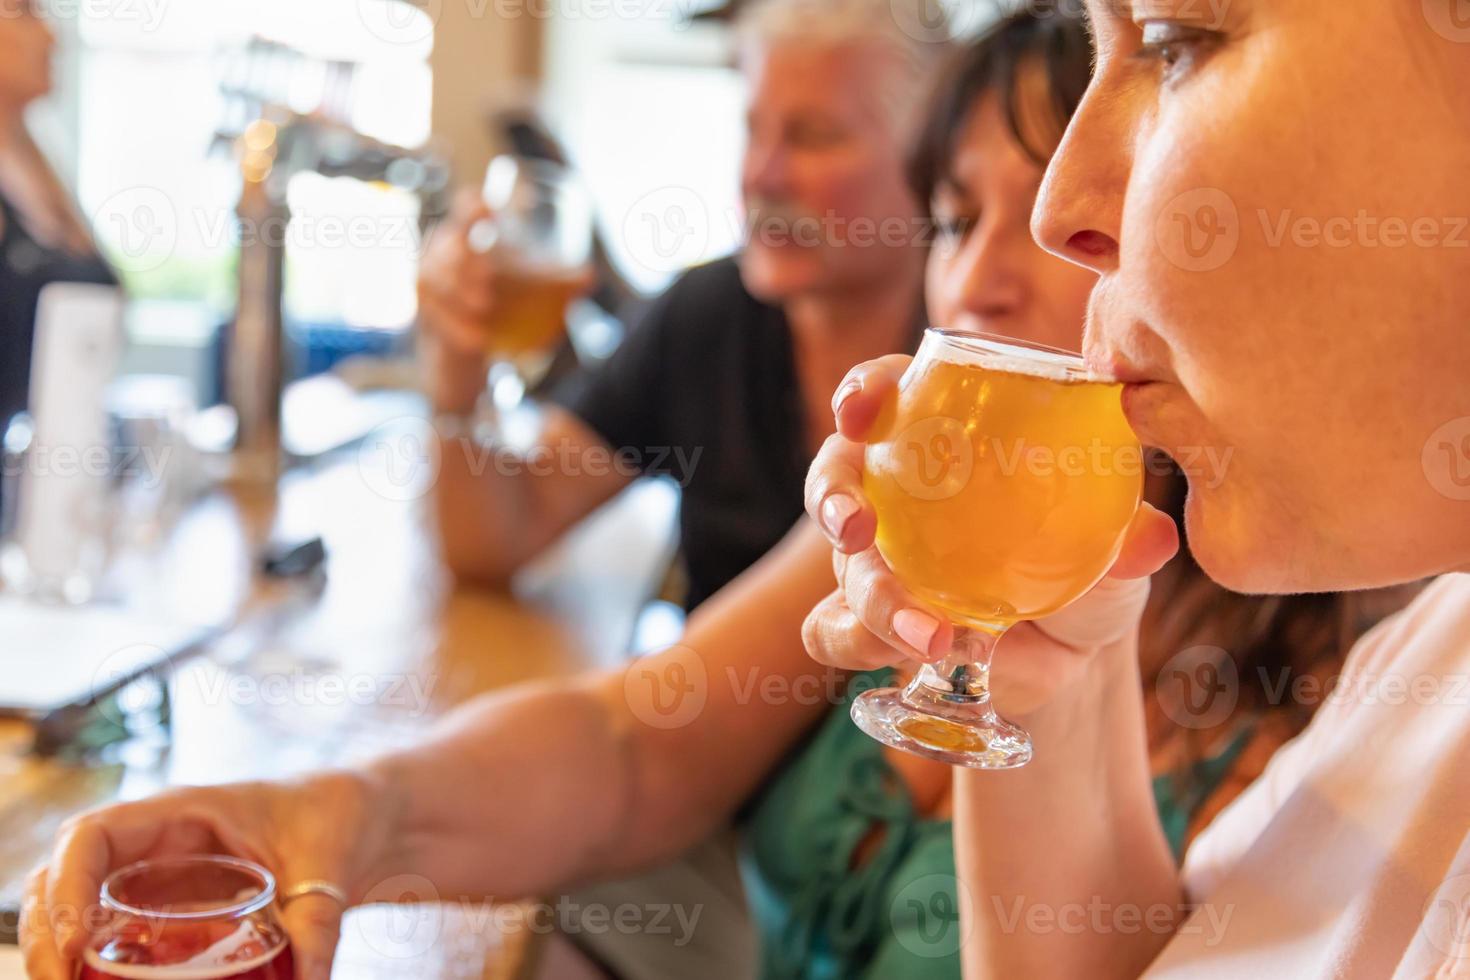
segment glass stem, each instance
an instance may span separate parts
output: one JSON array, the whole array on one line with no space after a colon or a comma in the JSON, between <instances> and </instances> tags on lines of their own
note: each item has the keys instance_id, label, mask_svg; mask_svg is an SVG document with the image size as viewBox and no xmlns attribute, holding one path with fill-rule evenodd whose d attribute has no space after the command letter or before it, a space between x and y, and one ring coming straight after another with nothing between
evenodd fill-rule
<instances>
[{"instance_id":1,"label":"glass stem","mask_svg":"<svg viewBox=\"0 0 1470 980\"><path fill-rule=\"evenodd\" d=\"M920 686L930 695L954 704L981 704L990 701L989 680L990 666L995 648L1002 634L972 628L958 627L955 632L955 640L950 654L941 663L924 665L914 679L909 690L916 693Z\"/></svg>"},{"instance_id":2,"label":"glass stem","mask_svg":"<svg viewBox=\"0 0 1470 980\"><path fill-rule=\"evenodd\" d=\"M492 360L487 368L485 385L477 401L475 411L475 423L476 435L481 442L488 444L497 444L503 441L503 421L504 417L501 407L501 397L498 390L503 378L506 364L503 360Z\"/></svg>"}]
</instances>

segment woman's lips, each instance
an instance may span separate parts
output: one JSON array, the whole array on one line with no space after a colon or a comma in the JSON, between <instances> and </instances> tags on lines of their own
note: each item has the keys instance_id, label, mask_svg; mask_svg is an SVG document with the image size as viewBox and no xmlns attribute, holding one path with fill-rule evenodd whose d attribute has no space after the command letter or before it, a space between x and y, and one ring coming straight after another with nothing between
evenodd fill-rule
<instances>
[{"instance_id":1,"label":"woman's lips","mask_svg":"<svg viewBox=\"0 0 1470 980\"><path fill-rule=\"evenodd\" d=\"M1163 399L1167 397L1167 391L1163 383L1148 381L1124 382L1121 397L1123 411L1129 423L1138 435L1145 441L1150 422L1156 417Z\"/></svg>"}]
</instances>

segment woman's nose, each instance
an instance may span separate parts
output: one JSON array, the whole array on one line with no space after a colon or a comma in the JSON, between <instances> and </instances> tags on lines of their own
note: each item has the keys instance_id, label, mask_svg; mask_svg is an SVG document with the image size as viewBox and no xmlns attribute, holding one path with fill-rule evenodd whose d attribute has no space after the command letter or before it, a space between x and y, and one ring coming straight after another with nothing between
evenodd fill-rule
<instances>
[{"instance_id":1,"label":"woman's nose","mask_svg":"<svg viewBox=\"0 0 1470 980\"><path fill-rule=\"evenodd\" d=\"M1015 236L1007 234L1002 230L982 227L976 229L958 259L960 264L955 277L955 307L969 318L985 322L1015 316L1023 306L1027 290L1020 246L1031 244L1014 241ZM1023 225L1019 231L1023 237L1028 235Z\"/></svg>"},{"instance_id":2,"label":"woman's nose","mask_svg":"<svg viewBox=\"0 0 1470 980\"><path fill-rule=\"evenodd\" d=\"M1108 107L1089 95L1083 101L1049 166L1032 217L1032 230L1036 241L1048 251L1102 274L1114 270L1118 264L1123 200L1131 163L1122 134L1115 131Z\"/></svg>"}]
</instances>

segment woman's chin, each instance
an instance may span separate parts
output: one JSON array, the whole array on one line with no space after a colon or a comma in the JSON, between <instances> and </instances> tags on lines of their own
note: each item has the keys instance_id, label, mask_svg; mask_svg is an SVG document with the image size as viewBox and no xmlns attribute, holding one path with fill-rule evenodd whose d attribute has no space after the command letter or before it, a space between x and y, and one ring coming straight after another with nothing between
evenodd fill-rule
<instances>
[{"instance_id":1,"label":"woman's chin","mask_svg":"<svg viewBox=\"0 0 1470 980\"><path fill-rule=\"evenodd\" d=\"M779 303L817 288L820 284L820 261L812 250L792 245L770 246L752 244L744 251L740 262L742 278L746 288L752 295L768 303Z\"/></svg>"},{"instance_id":2,"label":"woman's chin","mask_svg":"<svg viewBox=\"0 0 1470 980\"><path fill-rule=\"evenodd\" d=\"M1254 519L1239 508L1227 508L1208 491L1200 492L1191 489L1185 512L1186 538L1192 557L1209 578L1224 588L1243 594L1287 594L1322 590L1323 586L1310 582L1309 570L1291 559L1298 551L1283 530L1267 521Z\"/></svg>"}]
</instances>

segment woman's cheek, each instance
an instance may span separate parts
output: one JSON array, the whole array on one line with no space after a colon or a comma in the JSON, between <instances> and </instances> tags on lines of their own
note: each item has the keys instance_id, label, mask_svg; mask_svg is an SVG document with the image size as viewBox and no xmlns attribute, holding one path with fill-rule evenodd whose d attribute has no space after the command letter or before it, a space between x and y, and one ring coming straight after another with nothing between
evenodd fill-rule
<instances>
[{"instance_id":1,"label":"woman's cheek","mask_svg":"<svg viewBox=\"0 0 1470 980\"><path fill-rule=\"evenodd\" d=\"M933 325L944 327L953 326L957 318L956 290L953 285L956 250L952 244L937 240L931 249L927 263L925 295L928 318Z\"/></svg>"}]
</instances>

